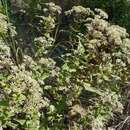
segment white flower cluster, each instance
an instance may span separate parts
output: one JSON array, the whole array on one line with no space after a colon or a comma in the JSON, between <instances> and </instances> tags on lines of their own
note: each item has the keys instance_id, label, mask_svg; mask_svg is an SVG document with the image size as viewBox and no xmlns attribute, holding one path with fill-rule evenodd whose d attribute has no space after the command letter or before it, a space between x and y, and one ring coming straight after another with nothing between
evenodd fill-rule
<instances>
[{"instance_id":1,"label":"white flower cluster","mask_svg":"<svg viewBox=\"0 0 130 130\"><path fill-rule=\"evenodd\" d=\"M54 13L54 14L58 13L58 14L61 14L61 11L62 11L60 6L57 5L55 5L55 3L51 2L50 3L45 3L45 4L48 7L48 9L46 9L46 12L48 10L50 13ZM45 9L44 10L45 10Z\"/></svg>"},{"instance_id":2,"label":"white flower cluster","mask_svg":"<svg viewBox=\"0 0 130 130\"><path fill-rule=\"evenodd\" d=\"M0 35L6 34L8 30L8 28L7 17L1 13L0 14Z\"/></svg>"}]
</instances>

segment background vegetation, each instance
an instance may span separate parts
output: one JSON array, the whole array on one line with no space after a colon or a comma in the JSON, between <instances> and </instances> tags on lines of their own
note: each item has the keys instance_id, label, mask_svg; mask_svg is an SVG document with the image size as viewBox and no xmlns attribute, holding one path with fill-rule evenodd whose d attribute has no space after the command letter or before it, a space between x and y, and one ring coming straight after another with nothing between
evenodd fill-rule
<instances>
[{"instance_id":1,"label":"background vegetation","mask_svg":"<svg viewBox=\"0 0 130 130\"><path fill-rule=\"evenodd\" d=\"M3 130L108 130L106 129L117 130L129 129L129 86L129 65L130 61L129 56L130 52L129 23L130 16L129 11L129 1L123 0L81 0L75 1L71 0L59 0L55 1L51 0L1 0L0 3L0 129Z\"/></svg>"}]
</instances>

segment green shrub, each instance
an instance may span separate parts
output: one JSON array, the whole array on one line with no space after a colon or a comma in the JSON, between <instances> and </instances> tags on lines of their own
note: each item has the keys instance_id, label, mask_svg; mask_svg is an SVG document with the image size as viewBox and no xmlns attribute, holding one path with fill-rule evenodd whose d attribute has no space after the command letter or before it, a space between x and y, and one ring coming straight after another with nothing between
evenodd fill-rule
<instances>
[{"instance_id":1,"label":"green shrub","mask_svg":"<svg viewBox=\"0 0 130 130\"><path fill-rule=\"evenodd\" d=\"M122 93L123 86L128 77L128 73L129 57L128 58L130 40L128 34L125 29L117 25L113 25L107 21L108 19L108 15L100 9L91 10L90 8L85 8L81 6L74 6L71 10L64 12L69 21L69 25L66 30L60 30L59 25L61 12L61 8L53 3L44 3L35 0L36 4L32 6L33 3L28 1L27 10L25 8L25 16L28 16L28 25L31 25L31 30L35 31L36 35L30 36L32 41L31 40L30 48L27 50L26 46L22 47L17 42L16 37L17 37L14 26L11 25L3 13L0 14L0 79L0 129L22 130L41 130L48 129L57 130L59 129L76 127L78 130L81 126L85 130L90 127L94 130L103 130L108 122L114 115L116 113L122 113L123 108L122 97L124 96ZM58 55L58 58L62 60L62 64L57 66L57 61L52 60L52 53L60 46L64 47L65 53L62 55ZM62 41L62 38L57 40L57 36L61 31L65 32L68 31L69 36L68 41ZM33 50L33 54L29 52L29 49ZM31 10L32 7L35 10Z\"/></svg>"},{"instance_id":2,"label":"green shrub","mask_svg":"<svg viewBox=\"0 0 130 130\"><path fill-rule=\"evenodd\" d=\"M72 32L72 42L71 44L73 47L72 51L63 56L66 60L60 71L59 77L59 81L63 87L59 89L61 89L65 94L67 98L67 103L68 101L70 106L72 109L76 102L77 102L79 106L85 108L89 122L95 130L103 129L105 123L112 117L114 112L121 112L123 107L121 101L121 94L123 85L127 79L127 73L129 46L130 43L129 36L125 29L116 25L113 25L104 20L108 18L106 13L99 9L92 11L88 8L84 8L80 6L74 6L71 10L66 12L66 16L67 14L70 20L71 18L71 23L70 27ZM80 124L80 121L82 118L78 118L76 122ZM90 91L90 100L87 95ZM82 117L82 113L80 113L81 117Z\"/></svg>"},{"instance_id":3,"label":"green shrub","mask_svg":"<svg viewBox=\"0 0 130 130\"><path fill-rule=\"evenodd\" d=\"M1 14L0 17L1 24L0 29L1 36L0 37L0 71L1 69L0 78L0 128L11 129L19 129L34 130L38 130L42 127L46 125L41 119L43 114L43 109L48 109L48 112L51 112L52 106L53 105L49 104L49 100L45 97L43 97L44 93L43 91L44 79L48 78L50 76L55 76L56 74L57 68L55 67L55 63L52 59L47 56L48 48L51 48L51 44L55 41L51 38L50 33L49 26L52 30L51 25L53 24L48 24L47 21L50 18L54 21L52 17L50 16L43 16L43 22L46 21L44 22L46 23L42 23L43 30L45 28L46 33L40 37L36 37L34 42L36 43L35 48L36 46L36 51L35 55L31 57L28 55L24 54L24 51L20 53L23 53L22 60L20 58L18 54L19 54L19 50L23 50L17 45L17 40L16 42L14 31L15 33L14 27L10 24L5 15ZM21 63L16 61L21 60ZM39 28L41 27L40 25Z\"/></svg>"}]
</instances>

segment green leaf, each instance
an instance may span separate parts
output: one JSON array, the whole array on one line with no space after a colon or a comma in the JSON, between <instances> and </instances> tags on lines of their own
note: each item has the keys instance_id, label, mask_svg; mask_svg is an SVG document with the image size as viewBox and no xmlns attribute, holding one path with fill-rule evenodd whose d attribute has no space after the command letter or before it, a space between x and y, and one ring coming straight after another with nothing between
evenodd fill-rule
<instances>
[{"instance_id":1,"label":"green leaf","mask_svg":"<svg viewBox=\"0 0 130 130\"><path fill-rule=\"evenodd\" d=\"M84 85L83 85L85 90L91 92L95 93L99 95L102 95L102 92L93 87L90 86L92 85L88 83L84 83Z\"/></svg>"},{"instance_id":2,"label":"green leaf","mask_svg":"<svg viewBox=\"0 0 130 130\"><path fill-rule=\"evenodd\" d=\"M22 125L25 125L23 124L27 121L25 120L16 119L15 121L16 121Z\"/></svg>"},{"instance_id":3,"label":"green leaf","mask_svg":"<svg viewBox=\"0 0 130 130\"><path fill-rule=\"evenodd\" d=\"M83 45L80 43L79 42L78 49L78 53L80 54L84 54L85 50Z\"/></svg>"},{"instance_id":4,"label":"green leaf","mask_svg":"<svg viewBox=\"0 0 130 130\"><path fill-rule=\"evenodd\" d=\"M109 77L105 75L103 75L103 78L105 81L109 81Z\"/></svg>"},{"instance_id":5,"label":"green leaf","mask_svg":"<svg viewBox=\"0 0 130 130\"><path fill-rule=\"evenodd\" d=\"M9 102L7 101L0 101L0 106L4 106L5 107L9 106Z\"/></svg>"}]
</instances>

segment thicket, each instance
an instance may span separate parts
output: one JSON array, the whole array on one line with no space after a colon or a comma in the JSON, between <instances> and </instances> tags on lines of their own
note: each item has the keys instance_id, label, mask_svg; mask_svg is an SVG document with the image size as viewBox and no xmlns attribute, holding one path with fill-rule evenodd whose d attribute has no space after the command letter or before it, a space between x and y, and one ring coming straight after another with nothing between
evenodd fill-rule
<instances>
[{"instance_id":1,"label":"thicket","mask_svg":"<svg viewBox=\"0 0 130 130\"><path fill-rule=\"evenodd\" d=\"M121 115L123 112L124 102L126 102L126 94L124 90L129 77L129 63L130 39L126 29L108 22L108 14L102 10L97 8L93 9L87 8L80 6L74 6L65 12L60 6L50 2L48 3L41 0L35 0L21 1L23 6L16 6L10 1L8 2L1 0L0 7L0 130L60 130L64 129L87 130L105 130L110 126L116 126L118 123L112 124L116 119L115 115ZM117 129L113 127L112 129Z\"/></svg>"},{"instance_id":2,"label":"thicket","mask_svg":"<svg viewBox=\"0 0 130 130\"><path fill-rule=\"evenodd\" d=\"M128 29L129 32L130 28L129 22L130 16L130 12L129 14L130 7L130 3L129 3L130 1L128 0L97 0L99 1L95 0L83 0L82 3L84 5L86 5L93 9L95 8L99 8L102 9L108 13L109 17L109 21L115 24L117 24L124 27Z\"/></svg>"}]
</instances>

